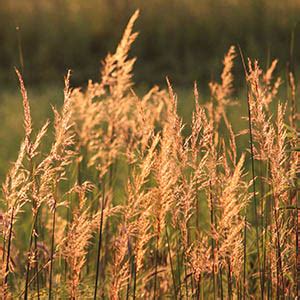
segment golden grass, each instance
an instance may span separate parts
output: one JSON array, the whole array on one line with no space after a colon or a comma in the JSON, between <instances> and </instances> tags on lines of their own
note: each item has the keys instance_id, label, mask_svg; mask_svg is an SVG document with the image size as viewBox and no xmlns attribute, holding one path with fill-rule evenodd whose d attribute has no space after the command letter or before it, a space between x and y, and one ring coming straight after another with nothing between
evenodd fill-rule
<instances>
[{"instance_id":1,"label":"golden grass","mask_svg":"<svg viewBox=\"0 0 300 300\"><path fill-rule=\"evenodd\" d=\"M298 295L299 270L296 265L298 250L296 241L298 237L297 220L297 175L299 171L299 155L297 150L295 98L296 94L295 78L290 74L292 108L288 111L286 103L277 103L277 113L271 114L270 104L275 102L282 80L273 78L276 60L265 73L256 62L249 61L246 76L248 95L249 113L249 127L240 134L250 134L250 157L253 169L249 168L249 155L245 149L240 149L226 112L228 107L238 102L232 97L234 80L232 70L237 53L233 45L225 56L220 82L210 82L211 99L201 106L196 82L194 87L195 103L190 136L184 137L182 133L184 125L177 112L177 97L168 78L168 90L161 90L156 86L140 99L133 91L132 72L135 59L128 59L130 47L138 35L131 30L138 15L138 10L130 20L115 53L109 55L104 59L100 83L89 82L86 89L71 89L69 85L70 71L65 78L64 104L60 112L54 108L54 140L48 152L42 152L41 145L50 125L48 121L35 136L26 89L20 72L16 70L20 83L23 100L25 136L17 159L8 174L2 190L1 235L1 299L21 297L86 299L90 298L133 299L160 299L169 297L173 299L275 299L292 298ZM24 214L31 217L31 229L25 233L28 244L22 253L15 247Z\"/></svg>"}]
</instances>

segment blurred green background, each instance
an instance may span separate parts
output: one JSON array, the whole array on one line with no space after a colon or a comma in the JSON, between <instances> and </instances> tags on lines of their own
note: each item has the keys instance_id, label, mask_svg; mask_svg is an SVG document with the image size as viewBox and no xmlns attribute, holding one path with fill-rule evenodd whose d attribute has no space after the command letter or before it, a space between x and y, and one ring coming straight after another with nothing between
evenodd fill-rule
<instances>
[{"instance_id":1,"label":"blurred green background","mask_svg":"<svg viewBox=\"0 0 300 300\"><path fill-rule=\"evenodd\" d=\"M300 61L299 37L300 29L296 25L300 18L300 0L130 0L9 0L0 2L0 84L11 84L14 78L13 66L20 66L20 49L22 53L27 82L34 84L47 84L60 82L68 67L72 69L74 82L80 84L91 78L96 80L98 76L99 63L108 51L113 51L130 16L136 8L140 8L141 14L135 28L141 33L133 48L133 55L138 56L136 67L136 82L160 83L168 73L177 84L187 84L196 79L209 79L220 66L219 61L230 45L239 43L247 55L263 59L266 64L269 58L278 57L283 65L289 60L291 33L295 27L295 43L294 60Z\"/></svg>"},{"instance_id":2,"label":"blurred green background","mask_svg":"<svg viewBox=\"0 0 300 300\"><path fill-rule=\"evenodd\" d=\"M21 98L18 92L18 85L13 66L22 70L32 104L32 109L36 128L40 125L46 117L51 117L50 103L60 105L62 100L63 76L69 68L73 70L72 86L84 85L88 79L99 80L100 63L108 51L114 51L129 17L138 7L142 13L134 28L141 33L132 49L132 56L137 56L134 80L138 86L146 87L155 83L165 86L165 76L168 75L179 93L179 110L187 122L192 108L192 82L197 79L202 94L208 94L207 82L217 77L222 67L221 62L224 54L232 44L240 44L246 56L259 59L263 68L275 57L280 59L278 71L285 80L287 65L296 69L300 61L300 0L118 0L8 0L0 2L0 119L2 123L0 130L0 180L4 176L10 161L15 158L19 142L23 134ZM237 87L242 91L243 77L242 67L238 57L235 73Z\"/></svg>"}]
</instances>

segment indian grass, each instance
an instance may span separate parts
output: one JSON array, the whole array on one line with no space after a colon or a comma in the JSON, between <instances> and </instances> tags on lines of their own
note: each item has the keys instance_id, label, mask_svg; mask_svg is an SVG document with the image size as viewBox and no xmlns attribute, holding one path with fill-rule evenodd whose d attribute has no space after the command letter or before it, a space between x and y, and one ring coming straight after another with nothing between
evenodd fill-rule
<instances>
[{"instance_id":1,"label":"indian grass","mask_svg":"<svg viewBox=\"0 0 300 300\"><path fill-rule=\"evenodd\" d=\"M247 66L242 56L247 92L246 98L238 100L234 95L234 69L237 50L232 46L224 57L220 79L209 83L210 97L207 102L201 97L196 82L194 86L195 107L191 124L184 124L177 111L177 96L170 79L166 79L167 90L156 86L140 98L134 91L133 76L134 58L129 58L129 51L137 36L132 30L138 15L138 10L130 19L115 53L108 55L103 62L100 82L89 81L86 88L70 88L70 71L65 78L64 103L60 110L53 108L54 123L48 121L36 134L32 121L30 103L21 73L16 69L20 84L24 111L24 137L17 160L12 166L3 185L1 197L0 232L2 240L1 271L1 299L9 299L17 296L22 298L119 299L159 299L169 297L176 299L279 299L297 297L299 286L298 220L297 185L299 173L299 156L297 134L297 88L294 73L289 73L290 102L277 101L278 93L283 83L280 78L274 78L277 60L273 61L266 71L262 70L258 62L249 59ZM228 112L230 106L237 110L239 101L245 101L248 107L248 126L238 133L234 131ZM30 228L25 228L28 249L17 249L22 218L30 219ZM45 137L51 126L54 132L52 144L44 149ZM240 149L239 136L249 135L249 149ZM191 134L184 135L182 130L189 125ZM271 103L277 110L272 112Z\"/></svg>"}]
</instances>

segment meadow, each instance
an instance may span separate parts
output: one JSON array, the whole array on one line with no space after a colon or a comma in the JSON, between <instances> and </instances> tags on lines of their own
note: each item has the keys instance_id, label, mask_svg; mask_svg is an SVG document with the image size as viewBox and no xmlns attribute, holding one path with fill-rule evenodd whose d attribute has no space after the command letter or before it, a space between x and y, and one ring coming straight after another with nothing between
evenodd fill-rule
<instances>
[{"instance_id":1,"label":"meadow","mask_svg":"<svg viewBox=\"0 0 300 300\"><path fill-rule=\"evenodd\" d=\"M300 2L296 0L180 0L91 0L87 1L77 0L9 0L0 2L0 79L1 91L6 87L15 88L16 82L13 66L17 66L21 70L28 86L45 85L60 86L61 80L68 69L72 69L72 84L83 86L88 79L99 80L99 62L109 52L113 51L130 16L138 8L141 12L141 17L137 22L138 31L141 33L137 42L132 46L132 55L138 58L135 67L135 83L149 86L156 84L165 85L165 77L170 76L177 87L188 86L196 79L201 85L216 77L221 70L220 58L232 44L240 44L246 56L254 57L262 61L262 67L266 68L272 59L279 58L278 69L283 71L287 62L292 61L296 66L300 61L299 19L300 11ZM243 69L241 64L236 64L236 86L243 84ZM294 49L291 54L291 43Z\"/></svg>"},{"instance_id":2,"label":"meadow","mask_svg":"<svg viewBox=\"0 0 300 300\"><path fill-rule=\"evenodd\" d=\"M297 79L292 68L288 69L287 77L282 80L276 72L277 60L270 61L265 69L257 60L245 57L239 46L230 46L223 58L219 58L221 68L217 78L207 83L207 90L203 94L195 81L190 89L177 89L170 78L166 78L163 87L135 87L133 80L135 59L129 52L138 34L132 29L139 14L137 10L132 16L115 51L107 55L102 63L100 81L90 81L84 87L71 87L72 71L66 72L62 91L50 86L29 92L21 70L15 69L20 88L20 105L12 105L15 94L2 92L1 127L0 173L3 183L1 195L0 228L1 243L0 250L0 294L2 299L270 299L295 299L300 291L300 264L298 250L298 209L299 145L297 131L299 116L297 112ZM236 92L235 81L236 65L244 86ZM15 153L15 142L19 140L19 152ZM14 163L7 162L14 157Z\"/></svg>"}]
</instances>

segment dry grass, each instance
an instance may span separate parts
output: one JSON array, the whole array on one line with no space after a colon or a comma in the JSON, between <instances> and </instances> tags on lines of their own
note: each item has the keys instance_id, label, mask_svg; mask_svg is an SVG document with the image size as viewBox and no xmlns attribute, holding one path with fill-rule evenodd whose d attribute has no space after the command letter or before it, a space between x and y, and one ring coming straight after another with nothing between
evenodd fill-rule
<instances>
[{"instance_id":1,"label":"dry grass","mask_svg":"<svg viewBox=\"0 0 300 300\"><path fill-rule=\"evenodd\" d=\"M25 136L17 159L8 173L2 191L1 232L1 298L61 298L82 299L94 298L129 299L160 299L168 297L175 299L291 299L297 296L299 287L298 250L297 176L299 172L299 157L296 128L297 120L295 104L297 92L294 76L290 72L291 110L287 109L289 103L277 103L276 98L282 80L273 78L276 60L265 73L256 62L249 62L246 72L249 99L240 99L249 103L249 127L241 132L250 136L250 158L247 149L240 149L226 112L228 107L237 103L233 97L234 81L232 70L237 54L233 45L225 56L220 82L210 82L211 99L201 106L196 82L194 89L195 103L190 136L184 137L182 133L184 125L177 112L177 97L168 78L168 90L161 90L156 86L140 99L133 91L132 72L135 59L128 59L130 47L138 35L132 32L134 23L138 16L137 11L130 20L115 53L109 55L104 59L100 83L89 82L86 89L71 89L69 85L70 71L65 78L64 104L60 112L54 108L54 140L47 153L41 147L51 123L47 121L37 134L31 120L30 105L22 77L17 69L23 100ZM22 251L16 247L23 216L31 217L31 228L26 231L27 247ZM270 107L271 102L277 104L277 111L273 116Z\"/></svg>"}]
</instances>

